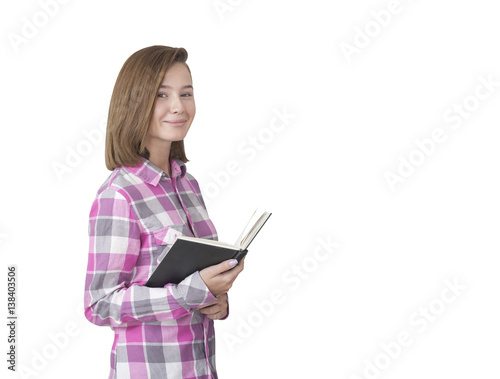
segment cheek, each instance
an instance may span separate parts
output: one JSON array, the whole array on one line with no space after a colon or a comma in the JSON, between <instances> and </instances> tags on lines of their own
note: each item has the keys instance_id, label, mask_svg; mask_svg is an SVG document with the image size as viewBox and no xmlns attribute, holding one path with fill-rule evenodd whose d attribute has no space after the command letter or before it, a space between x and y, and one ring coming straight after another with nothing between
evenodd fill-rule
<instances>
[{"instance_id":1,"label":"cheek","mask_svg":"<svg viewBox=\"0 0 500 379\"><path fill-rule=\"evenodd\" d=\"M150 123L150 127L157 123L158 123L159 117L160 117L160 113L157 106L153 110L151 117Z\"/></svg>"},{"instance_id":2,"label":"cheek","mask_svg":"<svg viewBox=\"0 0 500 379\"><path fill-rule=\"evenodd\" d=\"M158 119L160 118L164 115L166 106L160 102L160 103L157 102L154 107L153 112L153 118Z\"/></svg>"},{"instance_id":3,"label":"cheek","mask_svg":"<svg viewBox=\"0 0 500 379\"><path fill-rule=\"evenodd\" d=\"M161 122L163 115L163 114L160 107L155 107L152 116L149 127L149 131L154 134L156 134L161 128Z\"/></svg>"},{"instance_id":4,"label":"cheek","mask_svg":"<svg viewBox=\"0 0 500 379\"><path fill-rule=\"evenodd\" d=\"M191 116L191 117L195 117L194 116L196 112L196 107L194 102L191 103L186 106L186 109Z\"/></svg>"}]
</instances>

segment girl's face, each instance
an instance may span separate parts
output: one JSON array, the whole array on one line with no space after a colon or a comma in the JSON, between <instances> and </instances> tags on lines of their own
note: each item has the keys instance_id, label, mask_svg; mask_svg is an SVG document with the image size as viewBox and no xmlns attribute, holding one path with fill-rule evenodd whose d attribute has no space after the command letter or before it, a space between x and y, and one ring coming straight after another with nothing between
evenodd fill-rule
<instances>
[{"instance_id":1,"label":"girl's face","mask_svg":"<svg viewBox=\"0 0 500 379\"><path fill-rule=\"evenodd\" d=\"M154 144L160 144L183 140L187 133L194 118L196 110L191 76L186 66L182 63L177 62L170 67L166 72L158 92L154 107L153 114L149 127L147 141Z\"/></svg>"}]
</instances>

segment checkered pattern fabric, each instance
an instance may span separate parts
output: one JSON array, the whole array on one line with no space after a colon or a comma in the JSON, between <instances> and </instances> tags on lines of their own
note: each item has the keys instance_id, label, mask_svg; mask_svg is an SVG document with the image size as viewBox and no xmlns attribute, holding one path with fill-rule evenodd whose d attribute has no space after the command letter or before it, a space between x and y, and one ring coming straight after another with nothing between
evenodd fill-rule
<instances>
[{"instance_id":1,"label":"checkered pattern fabric","mask_svg":"<svg viewBox=\"0 0 500 379\"><path fill-rule=\"evenodd\" d=\"M155 378L217 378L215 363L215 337L213 321L195 309L215 300L197 271L177 285L169 284L162 288L149 288L144 285L160 261L167 253L176 237L180 235L192 236L217 240L216 230L208 215L197 181L186 170L185 162L171 158L172 178L145 158L143 163L135 167L121 167L114 170L99 190L91 208L89 220L89 230L90 244L84 298L86 319L97 325L111 327L116 335L112 345L110 378L128 379Z\"/></svg>"}]
</instances>

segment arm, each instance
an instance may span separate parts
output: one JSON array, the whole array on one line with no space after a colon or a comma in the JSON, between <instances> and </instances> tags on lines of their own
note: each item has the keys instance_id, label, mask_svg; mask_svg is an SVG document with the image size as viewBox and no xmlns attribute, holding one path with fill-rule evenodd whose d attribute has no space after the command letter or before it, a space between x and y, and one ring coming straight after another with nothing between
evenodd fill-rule
<instances>
[{"instance_id":1,"label":"arm","mask_svg":"<svg viewBox=\"0 0 500 379\"><path fill-rule=\"evenodd\" d=\"M235 259L223 262L221 264L208 267L200 272L200 275L211 291L217 298L214 302L203 306L197 309L202 313L214 320L226 320L229 314L228 292L237 276L239 275L244 268L244 263L245 257L243 257L239 263Z\"/></svg>"},{"instance_id":2,"label":"arm","mask_svg":"<svg viewBox=\"0 0 500 379\"><path fill-rule=\"evenodd\" d=\"M110 325L116 327L131 325L137 325L141 323L177 319L187 315L197 308L216 300L203 281L199 272L192 274L177 285L168 284L163 288L150 288L132 282L136 273L140 270L149 270L149 262L139 264L138 259L142 248L147 249L141 246L141 236L139 223L128 201L124 195L114 190L107 189L98 195L92 206L89 225L90 247L85 289L85 316L91 322L97 325Z\"/></svg>"}]
</instances>

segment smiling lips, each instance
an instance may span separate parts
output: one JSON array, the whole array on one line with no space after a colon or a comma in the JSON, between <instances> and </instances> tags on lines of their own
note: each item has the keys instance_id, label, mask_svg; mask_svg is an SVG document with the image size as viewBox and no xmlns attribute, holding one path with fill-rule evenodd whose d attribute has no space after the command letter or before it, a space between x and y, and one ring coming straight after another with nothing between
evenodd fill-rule
<instances>
[{"instance_id":1,"label":"smiling lips","mask_svg":"<svg viewBox=\"0 0 500 379\"><path fill-rule=\"evenodd\" d=\"M167 120L163 121L173 126L183 126L187 120L183 119L179 119L181 120Z\"/></svg>"}]
</instances>

